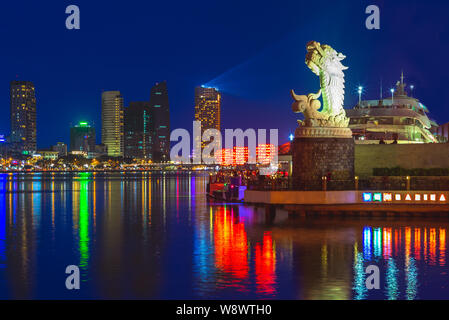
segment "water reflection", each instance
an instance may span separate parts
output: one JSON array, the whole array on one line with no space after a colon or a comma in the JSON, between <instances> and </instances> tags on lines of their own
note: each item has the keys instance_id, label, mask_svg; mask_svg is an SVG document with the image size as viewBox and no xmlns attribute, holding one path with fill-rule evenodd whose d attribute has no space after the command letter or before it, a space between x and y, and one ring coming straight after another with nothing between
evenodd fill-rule
<instances>
[{"instance_id":1,"label":"water reflection","mask_svg":"<svg viewBox=\"0 0 449 320\"><path fill-rule=\"evenodd\" d=\"M354 259L354 285L353 289L355 292L354 299L356 300L360 300L365 299L367 294L368 290L365 283L366 283L365 269L364 264L364 259L362 255L362 253L357 252L356 248L355 247L354 254L355 252Z\"/></svg>"},{"instance_id":2,"label":"water reflection","mask_svg":"<svg viewBox=\"0 0 449 320\"><path fill-rule=\"evenodd\" d=\"M48 174L0 174L0 298L126 298L137 299L158 298L194 299L227 298L345 299L390 299L449 298L449 283L447 276L446 231L449 225L445 218L399 218L324 217L313 213L295 218L280 210L269 212L264 209L241 205L209 204L205 196L206 175L191 173L114 173ZM75 293L64 289L65 266L76 263L81 269L82 289ZM371 264L379 265L381 275L381 290L367 290L365 268Z\"/></svg>"},{"instance_id":3,"label":"water reflection","mask_svg":"<svg viewBox=\"0 0 449 320\"><path fill-rule=\"evenodd\" d=\"M398 270L396 266L395 260L393 258L389 258L387 262L386 279L386 289L385 287L386 295L388 300L396 300L398 297L399 292L398 283Z\"/></svg>"},{"instance_id":4,"label":"water reflection","mask_svg":"<svg viewBox=\"0 0 449 320\"><path fill-rule=\"evenodd\" d=\"M227 273L233 278L237 280L243 280L247 278L249 273L248 256L248 250L249 246L247 236L245 229L244 223L240 221L238 215L234 215L233 209L227 210L226 206L217 209L214 216L214 238L215 264L217 268ZM239 281L233 282L237 285Z\"/></svg>"},{"instance_id":5,"label":"water reflection","mask_svg":"<svg viewBox=\"0 0 449 320\"><path fill-rule=\"evenodd\" d=\"M379 243L379 233L382 228L383 242L382 252L384 260L387 261L386 270L386 294L388 299L397 299L400 294L404 294L402 298L411 300L418 298L418 278L419 270L418 265L420 264L427 270L432 270L431 267L437 266L437 260L440 267L446 267L446 228L426 227L414 227L407 226L403 227L381 228L364 227L363 239L365 258L369 263L371 259L369 253L372 249L380 254L380 248L376 248L376 243ZM405 289L401 291L398 284L401 280L397 277L403 277ZM446 273L445 268L439 268L438 274L442 275ZM398 270L398 265L403 265L403 270ZM371 244L371 238L377 238L373 241L374 247ZM437 289L444 288L444 284L441 284L441 288L434 288ZM435 274L431 277L438 277Z\"/></svg>"},{"instance_id":6,"label":"water reflection","mask_svg":"<svg viewBox=\"0 0 449 320\"><path fill-rule=\"evenodd\" d=\"M276 291L276 249L270 232L266 232L263 237L262 244L256 242L255 255L255 267L257 290L260 293L271 295L275 295Z\"/></svg>"},{"instance_id":7,"label":"water reflection","mask_svg":"<svg viewBox=\"0 0 449 320\"><path fill-rule=\"evenodd\" d=\"M0 174L0 269L2 273L6 266L6 221L7 217L6 206L7 197L5 192L6 188L7 180L7 174ZM0 286L5 285L4 279L0 279Z\"/></svg>"}]
</instances>

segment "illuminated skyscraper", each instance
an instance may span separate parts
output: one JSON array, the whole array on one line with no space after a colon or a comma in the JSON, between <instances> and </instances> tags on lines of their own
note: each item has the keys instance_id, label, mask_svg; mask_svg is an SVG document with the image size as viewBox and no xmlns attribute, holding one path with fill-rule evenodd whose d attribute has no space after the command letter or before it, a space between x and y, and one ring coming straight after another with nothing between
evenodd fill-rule
<instances>
[{"instance_id":1,"label":"illuminated skyscraper","mask_svg":"<svg viewBox=\"0 0 449 320\"><path fill-rule=\"evenodd\" d=\"M119 91L106 91L102 93L102 142L107 148L109 156L119 157L124 155L124 122L123 107L124 101Z\"/></svg>"},{"instance_id":2,"label":"illuminated skyscraper","mask_svg":"<svg viewBox=\"0 0 449 320\"><path fill-rule=\"evenodd\" d=\"M220 131L221 127L221 95L216 88L200 87L195 87L195 120L201 122L201 136L208 129L216 129ZM204 147L208 142L203 142L201 147Z\"/></svg>"},{"instance_id":3,"label":"illuminated skyscraper","mask_svg":"<svg viewBox=\"0 0 449 320\"><path fill-rule=\"evenodd\" d=\"M164 162L170 160L170 114L168 94L167 88L167 84L164 80L163 82L157 83L152 87L151 92L150 100L153 118L154 131L153 152L153 162Z\"/></svg>"},{"instance_id":4,"label":"illuminated skyscraper","mask_svg":"<svg viewBox=\"0 0 449 320\"><path fill-rule=\"evenodd\" d=\"M154 136L153 119L151 109L151 105L149 101L145 101L143 102L130 102L129 106L125 110L124 124L125 140L125 148L124 152L126 157L144 159L153 159L153 140Z\"/></svg>"},{"instance_id":5,"label":"illuminated skyscraper","mask_svg":"<svg viewBox=\"0 0 449 320\"><path fill-rule=\"evenodd\" d=\"M80 122L79 124L71 128L70 133L70 151L76 151L95 152L96 136L95 132L95 128L90 126L87 122Z\"/></svg>"},{"instance_id":6,"label":"illuminated skyscraper","mask_svg":"<svg viewBox=\"0 0 449 320\"><path fill-rule=\"evenodd\" d=\"M10 85L11 131L11 140L12 146L15 151L27 154L35 152L37 148L36 143L36 101L34 84L29 81L12 81Z\"/></svg>"}]
</instances>

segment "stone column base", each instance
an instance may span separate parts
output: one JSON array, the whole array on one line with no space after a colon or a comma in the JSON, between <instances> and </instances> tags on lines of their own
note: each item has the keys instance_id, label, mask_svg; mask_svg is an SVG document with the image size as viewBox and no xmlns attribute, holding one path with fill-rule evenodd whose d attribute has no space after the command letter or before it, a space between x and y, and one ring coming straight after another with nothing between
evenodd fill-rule
<instances>
[{"instance_id":1,"label":"stone column base","mask_svg":"<svg viewBox=\"0 0 449 320\"><path fill-rule=\"evenodd\" d=\"M292 143L292 152L293 170L292 175L294 188L298 190L322 190L322 177L325 176L331 178L327 183L328 188L336 184L340 181L342 185L345 184L345 188L348 188L347 184L354 179L354 140L351 135L350 137L328 137L324 136L320 137L314 137L310 136L297 136ZM350 130L348 128L341 128Z\"/></svg>"}]
</instances>

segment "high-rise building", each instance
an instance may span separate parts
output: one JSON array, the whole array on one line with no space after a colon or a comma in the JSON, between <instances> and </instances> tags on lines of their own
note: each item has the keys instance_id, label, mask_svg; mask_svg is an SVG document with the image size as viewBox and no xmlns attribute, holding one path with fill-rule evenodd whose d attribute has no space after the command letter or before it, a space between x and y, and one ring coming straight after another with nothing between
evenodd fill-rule
<instances>
[{"instance_id":1,"label":"high-rise building","mask_svg":"<svg viewBox=\"0 0 449 320\"><path fill-rule=\"evenodd\" d=\"M37 150L36 139L36 105L35 88L33 83L29 81L11 81L10 86L10 93L11 131L11 141L13 149L17 152L27 154L35 152Z\"/></svg>"},{"instance_id":2,"label":"high-rise building","mask_svg":"<svg viewBox=\"0 0 449 320\"><path fill-rule=\"evenodd\" d=\"M151 92L150 100L153 118L154 131L153 152L153 162L162 162L169 161L170 157L170 116L169 101L166 81L157 83L152 87Z\"/></svg>"},{"instance_id":3,"label":"high-rise building","mask_svg":"<svg viewBox=\"0 0 449 320\"><path fill-rule=\"evenodd\" d=\"M201 136L208 129L215 129L220 131L221 127L221 95L217 89L203 86L195 87L195 120L201 122ZM202 142L202 148L203 147L209 142Z\"/></svg>"},{"instance_id":4,"label":"high-rise building","mask_svg":"<svg viewBox=\"0 0 449 320\"><path fill-rule=\"evenodd\" d=\"M124 155L124 122L123 107L124 101L119 91L106 91L102 93L102 142L107 148L109 156L119 157Z\"/></svg>"},{"instance_id":5,"label":"high-rise building","mask_svg":"<svg viewBox=\"0 0 449 320\"><path fill-rule=\"evenodd\" d=\"M70 129L70 151L76 151L95 152L96 136L94 127L90 126L88 122L81 122L77 125L76 125Z\"/></svg>"},{"instance_id":6,"label":"high-rise building","mask_svg":"<svg viewBox=\"0 0 449 320\"><path fill-rule=\"evenodd\" d=\"M153 137L154 135L153 120L151 105L149 101L145 101L143 102L130 102L129 106L125 108L124 117L124 153L125 157L144 159L153 159Z\"/></svg>"}]
</instances>

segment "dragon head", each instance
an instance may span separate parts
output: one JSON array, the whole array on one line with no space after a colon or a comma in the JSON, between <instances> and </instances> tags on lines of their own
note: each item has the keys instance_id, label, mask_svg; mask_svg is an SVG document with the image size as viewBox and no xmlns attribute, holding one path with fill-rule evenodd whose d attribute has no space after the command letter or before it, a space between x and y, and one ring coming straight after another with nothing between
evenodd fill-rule
<instances>
[{"instance_id":1,"label":"dragon head","mask_svg":"<svg viewBox=\"0 0 449 320\"><path fill-rule=\"evenodd\" d=\"M306 45L307 51L305 63L317 76L320 76L320 71L323 71L332 75L339 76L344 76L343 71L349 69L340 62L347 57L340 53L336 52L333 48L327 45L322 45L318 42L314 41L311 41Z\"/></svg>"}]
</instances>

